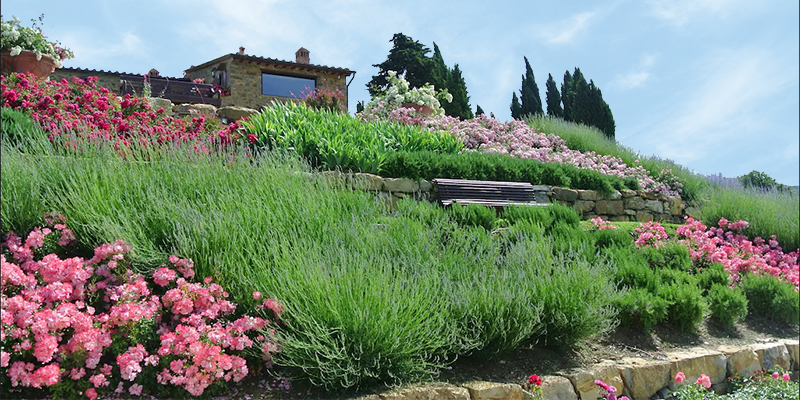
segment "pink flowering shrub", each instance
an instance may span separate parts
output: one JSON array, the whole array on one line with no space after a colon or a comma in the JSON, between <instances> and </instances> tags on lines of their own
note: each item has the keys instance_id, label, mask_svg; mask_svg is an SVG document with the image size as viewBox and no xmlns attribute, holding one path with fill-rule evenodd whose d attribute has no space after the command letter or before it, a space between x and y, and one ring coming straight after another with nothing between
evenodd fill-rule
<instances>
[{"instance_id":1,"label":"pink flowering shrub","mask_svg":"<svg viewBox=\"0 0 800 400\"><path fill-rule=\"evenodd\" d=\"M774 235L767 241L759 237L751 241L740 232L748 227L747 221L731 222L723 218L718 223L718 227L707 227L699 221L687 216L685 224L677 228L677 234L682 238L681 242L688 247L694 263L697 267L702 268L713 263L721 263L730 274L734 283L740 282L741 276L748 273L772 275L785 282L791 283L797 292L800 279L798 277L798 254L800 250L788 253L784 253Z\"/></svg>"},{"instance_id":2,"label":"pink flowering shrub","mask_svg":"<svg viewBox=\"0 0 800 400\"><path fill-rule=\"evenodd\" d=\"M612 224L608 221L602 219L604 218L600 217L596 217L591 219L590 220L590 221L595 228L599 231L606 230L615 230L618 228Z\"/></svg>"},{"instance_id":3,"label":"pink flowering shrub","mask_svg":"<svg viewBox=\"0 0 800 400\"><path fill-rule=\"evenodd\" d=\"M663 246L664 242L668 237L662 225L657 222L649 221L645 223L641 223L638 227L635 228L635 232L638 236L635 241L636 247L651 247L658 248Z\"/></svg>"},{"instance_id":4,"label":"pink flowering shrub","mask_svg":"<svg viewBox=\"0 0 800 400\"><path fill-rule=\"evenodd\" d=\"M601 394L601 398L607 400L628 400L630 399L626 396L617 397L617 388L614 386L606 384L603 380L595 380L594 383L596 385L602 390Z\"/></svg>"},{"instance_id":5,"label":"pink flowering shrub","mask_svg":"<svg viewBox=\"0 0 800 400\"><path fill-rule=\"evenodd\" d=\"M387 119L402 123L422 126L434 131L448 131L463 142L466 150L479 151L489 153L505 154L516 157L534 159L544 162L553 162L571 165L580 169L594 170L606 175L635 179L644 190L671 195L680 195L682 186L675 176L668 170L655 179L641 166L630 167L619 158L600 155L593 152L585 153L567 148L563 140L556 135L537 132L523 121L515 120L503 123L482 114L470 120L462 120L458 118L441 115L425 117L412 108L387 109L382 103L377 106L358 115L365 120Z\"/></svg>"},{"instance_id":6,"label":"pink flowering shrub","mask_svg":"<svg viewBox=\"0 0 800 400\"><path fill-rule=\"evenodd\" d=\"M93 257L87 260L79 257L63 258L54 253L43 254L42 249L54 244L64 247L75 240L60 216L48 218L51 226L33 229L24 240L13 233L8 233L2 245L0 283L2 306L0 310L0 380L4 390L19 391L24 388L47 389L54 396L95 398L105 393L141 395L145 389L177 388L170 395L184 397L183 390L194 396L202 395L212 385L223 387L227 381L238 382L249 374L248 360L269 365L272 354L280 349L274 338L275 331L268 319L245 314L236 320L230 319L236 309L224 289L207 278L201 283L191 282L194 273L192 260L171 256L168 263L148 277L132 272L127 256L131 247L121 240L96 247ZM283 308L273 299L266 299L260 308L271 310L276 319Z\"/></svg>"},{"instance_id":7,"label":"pink flowering shrub","mask_svg":"<svg viewBox=\"0 0 800 400\"><path fill-rule=\"evenodd\" d=\"M310 108L333 111L346 112L347 110L347 106L344 94L339 91L338 89L334 90L326 88L317 88L307 93L303 92L303 100Z\"/></svg>"},{"instance_id":8,"label":"pink flowering shrub","mask_svg":"<svg viewBox=\"0 0 800 400\"><path fill-rule=\"evenodd\" d=\"M111 143L115 148L124 153L134 143L149 148L159 148L165 144L192 143L197 151L207 152L212 145L227 145L244 140L238 122L222 127L201 115L190 118L177 118L166 114L164 109L153 110L147 99L129 96L120 97L103 87L96 87L97 77L73 78L71 83L64 79L57 81L38 82L26 73L0 77L0 105L28 113L47 133L51 140L61 137L68 147L76 147L80 141Z\"/></svg>"}]
</instances>

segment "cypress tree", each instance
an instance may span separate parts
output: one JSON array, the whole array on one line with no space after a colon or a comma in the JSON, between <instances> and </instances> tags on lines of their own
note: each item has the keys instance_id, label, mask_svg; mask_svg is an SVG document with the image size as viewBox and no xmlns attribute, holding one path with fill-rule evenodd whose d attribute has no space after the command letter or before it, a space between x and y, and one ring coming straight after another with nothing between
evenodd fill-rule
<instances>
[{"instance_id":1,"label":"cypress tree","mask_svg":"<svg viewBox=\"0 0 800 400\"><path fill-rule=\"evenodd\" d=\"M521 117L521 112L522 112L518 97L517 98L516 92L512 92L512 100L510 108L511 110L511 117L514 119L520 119Z\"/></svg>"},{"instance_id":2,"label":"cypress tree","mask_svg":"<svg viewBox=\"0 0 800 400\"><path fill-rule=\"evenodd\" d=\"M362 112L364 110L365 106L364 101L358 101L356 107L356 113Z\"/></svg>"},{"instance_id":3,"label":"cypress tree","mask_svg":"<svg viewBox=\"0 0 800 400\"><path fill-rule=\"evenodd\" d=\"M431 72L430 70L431 79L430 83L438 90L448 87L450 71L444 62L443 58L438 45L434 42L433 44L434 48L433 52L434 52L431 62Z\"/></svg>"},{"instance_id":4,"label":"cypress tree","mask_svg":"<svg viewBox=\"0 0 800 400\"><path fill-rule=\"evenodd\" d=\"M524 57L526 68L526 72L522 79L521 100L521 115L538 115L543 114L542 105L539 90L535 80L533 72L528 60L527 57Z\"/></svg>"},{"instance_id":5,"label":"cypress tree","mask_svg":"<svg viewBox=\"0 0 800 400\"><path fill-rule=\"evenodd\" d=\"M561 97L555 82L551 74L548 74L548 79L546 83L546 90L547 112L548 116L554 117L563 118L564 112L561 105Z\"/></svg>"},{"instance_id":6,"label":"cypress tree","mask_svg":"<svg viewBox=\"0 0 800 400\"><path fill-rule=\"evenodd\" d=\"M431 51L420 42L400 33L396 33L391 40L393 46L386 60L382 63L372 65L380 69L378 75L373 76L367 86L370 95L374 96L386 88L388 84L387 77L390 70L395 71L399 74L405 73L405 79L409 82L410 88L420 87L431 81L432 68L431 67L431 59L426 55Z\"/></svg>"},{"instance_id":7,"label":"cypress tree","mask_svg":"<svg viewBox=\"0 0 800 400\"><path fill-rule=\"evenodd\" d=\"M449 73L449 81L447 87L448 91L453 97L452 102L448 103L444 101L443 106L447 115L461 118L462 120L471 119L473 116L471 108L469 104L469 95L468 97L465 81L457 63Z\"/></svg>"},{"instance_id":8,"label":"cypress tree","mask_svg":"<svg viewBox=\"0 0 800 400\"><path fill-rule=\"evenodd\" d=\"M481 105L476 105L475 117L476 116L478 116L482 114L485 114L484 110L479 106Z\"/></svg>"},{"instance_id":9,"label":"cypress tree","mask_svg":"<svg viewBox=\"0 0 800 400\"><path fill-rule=\"evenodd\" d=\"M567 121L571 121L571 112L573 100L573 84L572 77L569 71L565 70L564 79L561 88L561 97L563 105L563 118Z\"/></svg>"}]
</instances>

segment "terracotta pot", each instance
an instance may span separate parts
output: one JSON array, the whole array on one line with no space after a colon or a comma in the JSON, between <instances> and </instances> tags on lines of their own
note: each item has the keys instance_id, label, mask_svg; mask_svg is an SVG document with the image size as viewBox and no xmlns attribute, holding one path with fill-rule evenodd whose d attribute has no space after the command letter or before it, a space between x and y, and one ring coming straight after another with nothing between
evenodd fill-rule
<instances>
[{"instance_id":1,"label":"terracotta pot","mask_svg":"<svg viewBox=\"0 0 800 400\"><path fill-rule=\"evenodd\" d=\"M413 103L404 103L403 106L405 108L412 108L416 110L418 114L419 114L423 116L429 116L433 114L433 109L430 107L426 105L420 105Z\"/></svg>"},{"instance_id":2,"label":"terracotta pot","mask_svg":"<svg viewBox=\"0 0 800 400\"><path fill-rule=\"evenodd\" d=\"M4 74L25 72L23 73L32 73L37 76L39 80L46 80L54 71L56 67L55 61L52 56L46 55L42 55L40 60L36 60L36 54L32 51L24 50L19 54L15 56L10 56L10 50L3 50L0 54L0 68Z\"/></svg>"}]
</instances>

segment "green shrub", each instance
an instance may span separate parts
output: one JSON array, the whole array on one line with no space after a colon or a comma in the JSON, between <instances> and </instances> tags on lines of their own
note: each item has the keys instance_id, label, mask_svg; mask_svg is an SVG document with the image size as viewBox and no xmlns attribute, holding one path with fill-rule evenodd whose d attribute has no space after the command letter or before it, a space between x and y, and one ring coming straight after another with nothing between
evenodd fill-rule
<instances>
[{"instance_id":1,"label":"green shrub","mask_svg":"<svg viewBox=\"0 0 800 400\"><path fill-rule=\"evenodd\" d=\"M704 319L704 315L707 309L707 305L705 300L702 295L702 290L695 285L688 283L672 283L663 285L659 288L658 295L670 303L668 310L666 322L684 332L691 333L695 332Z\"/></svg>"},{"instance_id":2,"label":"green shrub","mask_svg":"<svg viewBox=\"0 0 800 400\"><path fill-rule=\"evenodd\" d=\"M732 326L734 322L743 320L747 314L747 299L743 292L739 289L731 289L730 287L718 284L714 284L709 291L707 297L712 318L720 322L723 326L728 327Z\"/></svg>"},{"instance_id":3,"label":"green shrub","mask_svg":"<svg viewBox=\"0 0 800 400\"><path fill-rule=\"evenodd\" d=\"M742 279L741 285L743 289L748 302L749 314L761 316L769 319L791 323L797 323L800 318L800 298L793 285L781 281L773 275L750 275Z\"/></svg>"},{"instance_id":4,"label":"green shrub","mask_svg":"<svg viewBox=\"0 0 800 400\"><path fill-rule=\"evenodd\" d=\"M687 248L683 244L674 242L669 242L663 246L658 248L650 247L646 247L639 249L643 256L651 267L655 269L673 269L688 272L692 270L692 261Z\"/></svg>"},{"instance_id":5,"label":"green shrub","mask_svg":"<svg viewBox=\"0 0 800 400\"><path fill-rule=\"evenodd\" d=\"M0 107L0 134L5 145L17 145L23 142L33 139L39 139L46 138L47 134L33 121L29 114L6 107Z\"/></svg>"},{"instance_id":6,"label":"green shrub","mask_svg":"<svg viewBox=\"0 0 800 400\"><path fill-rule=\"evenodd\" d=\"M459 154L442 154L430 151L401 151L387 155L381 174L387 176L431 180L435 178L469 179L478 180L529 182L535 185L545 185L595 190L606 193L618 189L626 189L625 181L617 177L601 174L595 171L580 169L564 164L554 163L543 163L536 160L513 157L506 155L475 152L466 152Z\"/></svg>"},{"instance_id":7,"label":"green shrub","mask_svg":"<svg viewBox=\"0 0 800 400\"><path fill-rule=\"evenodd\" d=\"M505 207L501 214L502 218L507 220L510 224L515 224L521 221L532 221L540 223L549 232L556 223L564 224L570 227L576 228L580 226L580 216L570 207L557 203L553 203L547 206L515 206Z\"/></svg>"},{"instance_id":8,"label":"green shrub","mask_svg":"<svg viewBox=\"0 0 800 400\"><path fill-rule=\"evenodd\" d=\"M474 204L464 205L454 204L448 209L449 213L459 225L477 227L482 227L490 232L493 229L496 217L496 213L494 209L486 206Z\"/></svg>"},{"instance_id":9,"label":"green shrub","mask_svg":"<svg viewBox=\"0 0 800 400\"><path fill-rule=\"evenodd\" d=\"M632 236L626 231L619 229L614 230L610 229L599 230L594 232L595 244L597 248L620 247L630 247L633 242Z\"/></svg>"},{"instance_id":10,"label":"green shrub","mask_svg":"<svg viewBox=\"0 0 800 400\"><path fill-rule=\"evenodd\" d=\"M697 278L698 284L706 293L709 292L714 285L728 286L730 283L730 274L721 263L714 263L709 266L701 270L695 275Z\"/></svg>"},{"instance_id":11,"label":"green shrub","mask_svg":"<svg viewBox=\"0 0 800 400\"><path fill-rule=\"evenodd\" d=\"M385 122L364 122L345 113L327 110L312 110L302 103L286 102L275 102L243 123L246 133L257 135L257 146L265 148L296 152L306 158L314 166L334 170L338 169L374 173L381 173L388 153L396 151L431 151L435 153L457 153L463 146L460 141L448 133L442 132L433 132L414 126Z\"/></svg>"},{"instance_id":12,"label":"green shrub","mask_svg":"<svg viewBox=\"0 0 800 400\"><path fill-rule=\"evenodd\" d=\"M665 268L660 269L655 270L659 275L662 283L666 285L674 283L684 285L682 284L686 284L694 286L698 286L698 281L696 276L680 270Z\"/></svg>"},{"instance_id":13,"label":"green shrub","mask_svg":"<svg viewBox=\"0 0 800 400\"><path fill-rule=\"evenodd\" d=\"M748 221L749 227L742 232L752 240L756 237L768 238L775 235L784 251L789 252L796 250L800 247L800 204L796 194L786 191L760 191L731 188L721 188L709 191L710 200L701 207L701 216L704 223L709 226L716 226L721 217L731 221L742 220Z\"/></svg>"},{"instance_id":14,"label":"green shrub","mask_svg":"<svg viewBox=\"0 0 800 400\"><path fill-rule=\"evenodd\" d=\"M638 256L638 251L633 251L629 248L617 248L611 250L611 256L616 264L616 268L614 272L614 279L617 283L619 288L641 289L645 289L652 293L656 293L662 284L660 274L649 267L646 261L643 257Z\"/></svg>"},{"instance_id":15,"label":"green shrub","mask_svg":"<svg viewBox=\"0 0 800 400\"><path fill-rule=\"evenodd\" d=\"M620 321L620 325L631 330L635 330L642 329L646 332L650 332L658 324L666 320L669 302L645 289L636 288L628 291L619 298L615 304L618 310L618 317Z\"/></svg>"}]
</instances>

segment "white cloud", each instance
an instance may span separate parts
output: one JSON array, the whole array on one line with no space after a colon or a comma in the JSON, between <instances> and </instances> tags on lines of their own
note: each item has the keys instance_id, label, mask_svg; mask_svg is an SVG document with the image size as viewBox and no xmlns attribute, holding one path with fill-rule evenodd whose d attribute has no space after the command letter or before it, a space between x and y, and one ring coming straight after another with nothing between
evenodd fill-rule
<instances>
[{"instance_id":1,"label":"white cloud","mask_svg":"<svg viewBox=\"0 0 800 400\"><path fill-rule=\"evenodd\" d=\"M562 44L572 42L576 35L587 28L592 19L597 14L596 10L592 12L586 12L574 15L567 19L545 27L539 32L539 36L543 37L548 43L555 44Z\"/></svg>"},{"instance_id":2,"label":"white cloud","mask_svg":"<svg viewBox=\"0 0 800 400\"><path fill-rule=\"evenodd\" d=\"M612 86L618 87L622 89L628 89L637 88L643 86L645 83L651 76L650 70L654 63L655 59L655 55L647 55L629 72L626 74L617 74L616 77L612 82Z\"/></svg>"},{"instance_id":3,"label":"white cloud","mask_svg":"<svg viewBox=\"0 0 800 400\"><path fill-rule=\"evenodd\" d=\"M727 17L730 13L740 11L748 4L741 0L650 0L651 14L660 19L665 20L677 26L681 26L695 17L706 15L716 15L722 17Z\"/></svg>"},{"instance_id":4,"label":"white cloud","mask_svg":"<svg viewBox=\"0 0 800 400\"><path fill-rule=\"evenodd\" d=\"M124 58L129 61L145 61L149 59L151 52L148 47L139 36L130 31L117 35L100 38L82 31L75 31L64 34L61 43L69 43L69 48L79 57L80 67L86 68L107 69L101 66L111 63L116 59ZM65 65L70 66L73 60L66 60Z\"/></svg>"}]
</instances>

